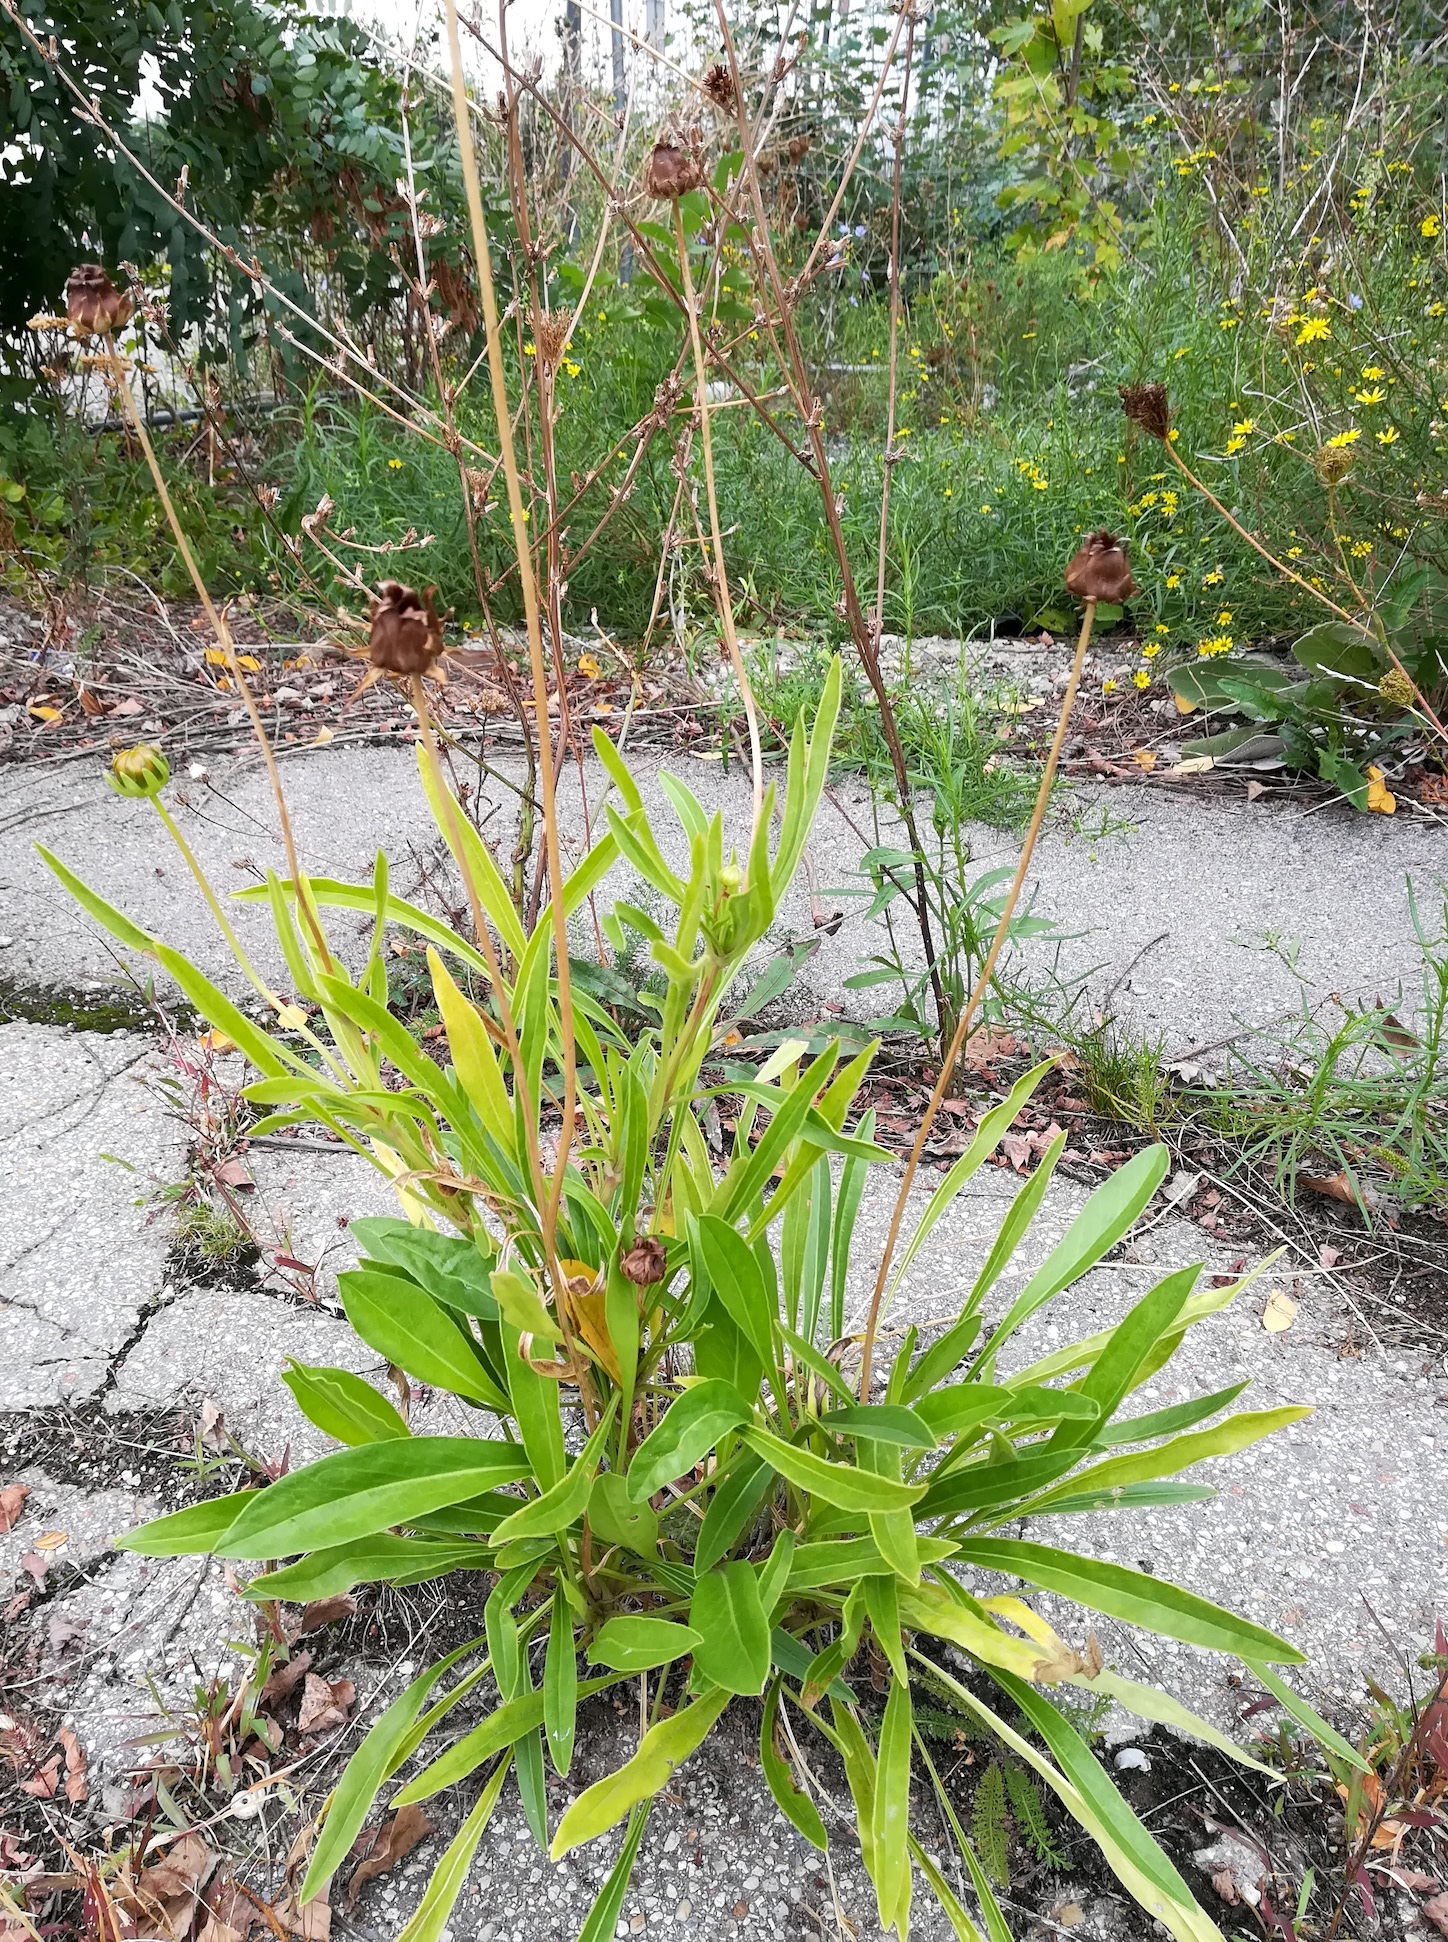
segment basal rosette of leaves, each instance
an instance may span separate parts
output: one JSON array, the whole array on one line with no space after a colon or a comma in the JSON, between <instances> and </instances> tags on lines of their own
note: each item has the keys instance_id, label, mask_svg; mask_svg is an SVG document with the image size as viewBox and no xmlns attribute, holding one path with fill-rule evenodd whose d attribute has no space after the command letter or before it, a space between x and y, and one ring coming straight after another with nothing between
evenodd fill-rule
<instances>
[{"instance_id":1,"label":"basal rosette of leaves","mask_svg":"<svg viewBox=\"0 0 1448 1942\"><path fill-rule=\"evenodd\" d=\"M667 862L626 765L599 731L594 744L611 782L607 832L561 887L572 914L622 859L674 914L669 925L623 901L604 920L615 948L641 934L665 981L651 1026L631 1041L579 986L560 1009L547 908L527 933L491 858L419 748L422 779L439 828L486 911L501 985L491 985L487 952L392 892L382 857L371 884L272 877L254 894L269 901L294 990L269 1034L188 962L43 854L80 903L127 947L146 953L252 1062L260 1131L320 1121L393 1178L406 1218L355 1221L364 1260L339 1280L349 1321L378 1357L477 1411L476 1435L415 1434L392 1402L351 1371L293 1364L284 1378L304 1415L344 1447L266 1486L199 1503L118 1540L143 1556L207 1553L264 1567L246 1588L253 1600L323 1598L372 1581L404 1586L466 1572L489 1574L480 1634L421 1673L373 1723L329 1799L302 1898L324 1890L371 1812L462 1789L469 1809L404 1935L438 1938L510 1772L537 1840L556 1858L625 1824L617 1859L580 1932L590 1942L612 1935L654 1798L729 1709L761 1701L761 1767L776 1803L809 1842L829 1839L794 1742L816 1730L840 1756L883 1926L905 1935L916 1888L938 1898L958 1936L976 1937L973 1921L909 1827L912 1774L938 1781L912 1710L943 1695L1013 1749L1096 1842L1126 1891L1184 1942L1217 1935L1165 1853L1120 1797L1058 1696L1099 1694L1249 1758L1164 1693L1106 1669L1093 1640L1074 1646L1025 1601L1037 1589L1156 1634L1241 1658L1300 1717L1316 1720L1270 1668L1303 1656L1270 1632L1162 1579L1014 1534L1027 1516L1188 1503L1213 1493L1177 1479L1199 1461L1243 1449L1306 1413L1298 1407L1228 1413L1243 1384L1133 1417L1131 1399L1235 1288L1196 1290L1196 1268L1168 1274L1117 1325L1032 1360L1013 1353L1024 1324L1070 1292L1130 1228L1165 1175L1166 1149L1145 1150L1097 1190L1005 1309L993 1296L1027 1239L1065 1142L1058 1137L1016 1198L953 1324L928 1342L914 1326L875 1344L883 1382L862 1398L851 1378L846 1304L857 1215L870 1168L891 1164L855 1103L873 1057L787 1044L750 1080L714 1087L709 1066L731 985L795 876L823 789L842 676L834 663L812 725L796 724L781 803L769 791L744 862L727 853L721 817L665 776L689 859L682 875ZM549 1821L544 1763L568 1773L583 1700L625 1680L645 1682L650 1723L633 1756ZM452 1063L437 1065L389 1011L384 933L424 939ZM935 1188L892 1270L889 1293L1049 1066L1024 1076ZM577 1060L580 1131L550 1209L557 1095L564 1061ZM857 1705L849 1664L868 1634L891 1669L882 1721ZM371 915L372 947L355 979L326 944L327 912ZM988 1879L940 1790L991 1935L1007 1933ZM718 1089L741 1101L731 1145L716 1161L703 1122ZM489 1678L497 1703L459 1732L457 1710Z\"/></svg>"}]
</instances>

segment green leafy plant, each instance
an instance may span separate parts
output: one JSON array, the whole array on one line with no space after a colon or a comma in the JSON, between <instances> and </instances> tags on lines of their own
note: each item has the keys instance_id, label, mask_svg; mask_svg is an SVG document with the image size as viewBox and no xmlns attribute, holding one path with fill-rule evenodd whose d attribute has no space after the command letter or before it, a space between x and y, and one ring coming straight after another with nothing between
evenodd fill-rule
<instances>
[{"instance_id":1,"label":"green leafy plant","mask_svg":"<svg viewBox=\"0 0 1448 1942\"><path fill-rule=\"evenodd\" d=\"M45 855L62 881L120 942L149 956L253 1063L261 1130L320 1121L393 1178L408 1218L354 1222L364 1261L340 1280L349 1321L375 1353L478 1412L477 1436L416 1435L392 1403L348 1370L292 1365L285 1380L306 1417L345 1447L266 1486L201 1503L124 1536L125 1547L152 1556L202 1552L269 1565L247 1587L253 1599L318 1599L373 1580L405 1585L464 1571L492 1573L479 1636L424 1671L370 1728L331 1799L303 1892L323 1890L385 1788L395 1806L484 1782L408 1933L438 1932L510 1768L537 1838L556 1858L626 1822L624 1846L582 1933L609 1934L655 1795L731 1706L763 1699L761 1766L782 1812L821 1847L827 1834L791 1749L811 1727L842 1759L883 1924L906 1932L917 1873L965 1936L971 1921L908 1828L915 1755L948 1805L911 1709L945 1696L1047 1786L1096 1841L1127 1890L1182 1939L1214 1933L1173 1867L1122 1801L1050 1689L1073 1686L1228 1745L1164 1694L1106 1670L1092 1641L1078 1651L1018 1596L985 1596L980 1575L999 1572L1157 1633L1259 1662L1301 1659L1283 1639L1161 1579L1011 1534L1028 1515L1191 1502L1212 1493L1175 1480L1197 1461L1243 1448L1305 1413L1292 1407L1224 1415L1241 1385L1133 1419L1130 1397L1236 1289L1195 1291L1196 1269L1166 1276L1116 1327L1011 1367L1016 1332L1075 1284L1129 1230L1167 1171L1166 1150L1148 1148L1099 1188L1002 1317L988 1318L989 1297L1026 1237L1065 1143L1058 1138L1019 1195L953 1325L928 1344L910 1327L872 1385L842 1327L856 1216L869 1168L889 1162L851 1113L873 1056L783 1045L752 1079L726 1082L740 1104L731 1145L716 1166L702 1130L723 997L797 869L824 785L841 680L833 669L812 724L795 726L773 850L774 790L766 794L744 861L725 850L722 824L675 778L664 782L688 843L687 872L668 865L630 774L601 731L594 746L614 785L606 833L526 931L493 861L445 788L429 735L418 746L427 800L483 918L474 943L393 894L383 857L370 884L274 875L252 895L270 902L294 992L265 1031L189 963ZM647 934L663 987L638 994L651 1022L626 1037L603 1004L560 981L556 936L622 858L671 915L615 906L613 918ZM354 979L327 945L327 911L370 911L375 930L422 937L451 1060L439 1066L388 1010L388 965L377 943ZM650 1723L635 1755L548 1822L544 1761L568 1773L583 1700L628 1678L646 1682ZM934 1191L885 1286L892 1297L916 1252L1051 1068L1025 1075ZM891 1670L879 1732L868 1732L846 1674L867 1633ZM497 1706L449 1744L453 1710L490 1675ZM165 772L137 757L119 786L155 800ZM979 1899L997 1914L987 1873L959 1831ZM947 1643L973 1668L959 1679L930 1658ZM867 1372L883 1302L862 1343Z\"/></svg>"},{"instance_id":2,"label":"green leafy plant","mask_svg":"<svg viewBox=\"0 0 1448 1942\"><path fill-rule=\"evenodd\" d=\"M1179 701L1203 712L1246 716L1248 725L1228 728L1183 744L1184 756L1308 770L1331 782L1359 809L1386 806L1371 788L1406 740L1421 731L1420 696L1441 707L1448 688L1448 579L1425 564L1402 574L1373 613L1371 629L1334 619L1321 622L1295 641L1291 651L1302 673L1260 656L1245 655L1219 661L1207 657L1170 669L1169 682Z\"/></svg>"}]
</instances>

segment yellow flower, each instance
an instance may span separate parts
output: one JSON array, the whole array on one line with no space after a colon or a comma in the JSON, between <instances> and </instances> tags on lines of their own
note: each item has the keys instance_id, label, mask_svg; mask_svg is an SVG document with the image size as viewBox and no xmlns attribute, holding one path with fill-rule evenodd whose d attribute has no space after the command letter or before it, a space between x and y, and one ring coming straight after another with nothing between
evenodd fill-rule
<instances>
[{"instance_id":1,"label":"yellow flower","mask_svg":"<svg viewBox=\"0 0 1448 1942\"><path fill-rule=\"evenodd\" d=\"M1139 690L1146 690L1150 685L1150 674L1144 670L1137 670L1132 677L1133 685Z\"/></svg>"},{"instance_id":2,"label":"yellow flower","mask_svg":"<svg viewBox=\"0 0 1448 1942\"><path fill-rule=\"evenodd\" d=\"M1232 610L1224 609L1220 610L1217 616L1217 621L1220 626L1225 626L1231 623L1233 616Z\"/></svg>"},{"instance_id":3,"label":"yellow flower","mask_svg":"<svg viewBox=\"0 0 1448 1942\"><path fill-rule=\"evenodd\" d=\"M1386 397L1386 392L1380 385L1358 391L1354 394L1360 406L1374 406L1383 402Z\"/></svg>"},{"instance_id":4,"label":"yellow flower","mask_svg":"<svg viewBox=\"0 0 1448 1942\"><path fill-rule=\"evenodd\" d=\"M1372 543L1365 540L1359 540L1353 544L1350 550L1353 556L1359 558L1366 558L1372 553L1373 549Z\"/></svg>"},{"instance_id":5,"label":"yellow flower","mask_svg":"<svg viewBox=\"0 0 1448 1942\"><path fill-rule=\"evenodd\" d=\"M1435 214L1429 214L1420 225L1420 234L1425 238L1433 238L1439 235L1441 228L1440 218Z\"/></svg>"},{"instance_id":6,"label":"yellow flower","mask_svg":"<svg viewBox=\"0 0 1448 1942\"><path fill-rule=\"evenodd\" d=\"M947 500L953 497L953 489L950 487L945 487L943 495Z\"/></svg>"},{"instance_id":7,"label":"yellow flower","mask_svg":"<svg viewBox=\"0 0 1448 1942\"><path fill-rule=\"evenodd\" d=\"M1109 677L1103 681L1102 688L1103 695L1109 695L1117 691L1118 683L1114 678Z\"/></svg>"},{"instance_id":8,"label":"yellow flower","mask_svg":"<svg viewBox=\"0 0 1448 1942\"><path fill-rule=\"evenodd\" d=\"M1385 376L1385 372L1382 368L1375 365L1363 366L1360 374L1363 379L1372 382L1380 380Z\"/></svg>"},{"instance_id":9,"label":"yellow flower","mask_svg":"<svg viewBox=\"0 0 1448 1942\"><path fill-rule=\"evenodd\" d=\"M1328 339L1331 335L1330 327L1326 319L1318 317L1309 317L1304 320L1295 340L1297 345L1301 346Z\"/></svg>"},{"instance_id":10,"label":"yellow flower","mask_svg":"<svg viewBox=\"0 0 1448 1942\"><path fill-rule=\"evenodd\" d=\"M1303 549L1299 546L1294 546L1287 549L1287 557L1291 559L1296 559L1302 557Z\"/></svg>"},{"instance_id":11,"label":"yellow flower","mask_svg":"<svg viewBox=\"0 0 1448 1942\"><path fill-rule=\"evenodd\" d=\"M1158 641L1152 641L1143 645L1142 650L1143 656L1148 659L1154 658L1160 653L1162 644Z\"/></svg>"},{"instance_id":12,"label":"yellow flower","mask_svg":"<svg viewBox=\"0 0 1448 1942\"><path fill-rule=\"evenodd\" d=\"M1204 638L1198 644L1199 657L1213 657L1230 652L1234 645L1233 637L1225 632L1217 635Z\"/></svg>"},{"instance_id":13,"label":"yellow flower","mask_svg":"<svg viewBox=\"0 0 1448 1942\"><path fill-rule=\"evenodd\" d=\"M1181 578L1179 573L1171 573L1166 576L1165 585L1167 589L1173 590L1179 587L1181 583Z\"/></svg>"},{"instance_id":14,"label":"yellow flower","mask_svg":"<svg viewBox=\"0 0 1448 1942\"><path fill-rule=\"evenodd\" d=\"M1397 441L1399 434L1395 426L1390 426L1376 434L1376 441L1383 446L1387 446Z\"/></svg>"},{"instance_id":15,"label":"yellow flower","mask_svg":"<svg viewBox=\"0 0 1448 1942\"><path fill-rule=\"evenodd\" d=\"M581 373L581 365L574 361L565 359L563 367L567 376L571 379L576 379Z\"/></svg>"},{"instance_id":16,"label":"yellow flower","mask_svg":"<svg viewBox=\"0 0 1448 1942\"><path fill-rule=\"evenodd\" d=\"M1443 302L1439 301L1428 306L1426 314L1434 318L1442 317L1445 313L1445 308L1448 308Z\"/></svg>"},{"instance_id":17,"label":"yellow flower","mask_svg":"<svg viewBox=\"0 0 1448 1942\"><path fill-rule=\"evenodd\" d=\"M397 458L392 458L388 460L388 468L395 470L402 469L402 461Z\"/></svg>"},{"instance_id":18,"label":"yellow flower","mask_svg":"<svg viewBox=\"0 0 1448 1942\"><path fill-rule=\"evenodd\" d=\"M1190 355L1190 346L1183 346L1174 351L1174 359L1180 359L1184 357Z\"/></svg>"},{"instance_id":19,"label":"yellow flower","mask_svg":"<svg viewBox=\"0 0 1448 1942\"><path fill-rule=\"evenodd\" d=\"M1334 449L1342 449L1350 446L1360 438L1361 432L1360 428L1352 428L1329 438L1326 442L1326 447Z\"/></svg>"},{"instance_id":20,"label":"yellow flower","mask_svg":"<svg viewBox=\"0 0 1448 1942\"><path fill-rule=\"evenodd\" d=\"M596 314L598 323L607 323L607 314L606 310L600 309Z\"/></svg>"},{"instance_id":21,"label":"yellow flower","mask_svg":"<svg viewBox=\"0 0 1448 1942\"><path fill-rule=\"evenodd\" d=\"M1049 482L1044 478L1039 477L1032 480L1033 489L1044 493L1048 488Z\"/></svg>"},{"instance_id":22,"label":"yellow flower","mask_svg":"<svg viewBox=\"0 0 1448 1942\"><path fill-rule=\"evenodd\" d=\"M1174 517L1178 509L1179 497L1175 491L1167 490L1162 493L1161 502L1163 513L1168 519Z\"/></svg>"},{"instance_id":23,"label":"yellow flower","mask_svg":"<svg viewBox=\"0 0 1448 1942\"><path fill-rule=\"evenodd\" d=\"M1226 452L1228 456L1233 456L1240 452L1245 446L1245 439L1241 437L1232 437L1227 441Z\"/></svg>"},{"instance_id":24,"label":"yellow flower","mask_svg":"<svg viewBox=\"0 0 1448 1942\"><path fill-rule=\"evenodd\" d=\"M1252 433L1255 429L1255 420L1250 417L1245 417L1233 425L1233 435L1244 437Z\"/></svg>"},{"instance_id":25,"label":"yellow flower","mask_svg":"<svg viewBox=\"0 0 1448 1942\"><path fill-rule=\"evenodd\" d=\"M1203 577L1202 584L1204 588L1220 584L1225 577L1221 567L1215 567Z\"/></svg>"}]
</instances>

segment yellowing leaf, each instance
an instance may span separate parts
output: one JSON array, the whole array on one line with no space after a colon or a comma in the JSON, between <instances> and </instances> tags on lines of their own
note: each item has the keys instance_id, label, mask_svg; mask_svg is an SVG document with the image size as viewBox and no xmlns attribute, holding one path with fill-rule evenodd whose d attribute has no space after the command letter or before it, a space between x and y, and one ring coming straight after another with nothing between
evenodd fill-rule
<instances>
[{"instance_id":1,"label":"yellowing leaf","mask_svg":"<svg viewBox=\"0 0 1448 1942\"><path fill-rule=\"evenodd\" d=\"M1182 759L1169 773L1175 776L1192 775L1210 771L1214 766L1214 758L1209 755L1204 755Z\"/></svg>"},{"instance_id":2,"label":"yellowing leaf","mask_svg":"<svg viewBox=\"0 0 1448 1942\"><path fill-rule=\"evenodd\" d=\"M1375 766L1370 766L1367 771L1368 779L1367 804L1369 811L1390 815L1394 814L1397 806L1395 797L1387 787L1383 771Z\"/></svg>"},{"instance_id":3,"label":"yellowing leaf","mask_svg":"<svg viewBox=\"0 0 1448 1942\"><path fill-rule=\"evenodd\" d=\"M236 1050L235 1043L224 1031L215 1028L199 1036L199 1042L203 1049L213 1054L222 1055Z\"/></svg>"},{"instance_id":4,"label":"yellowing leaf","mask_svg":"<svg viewBox=\"0 0 1448 1942\"><path fill-rule=\"evenodd\" d=\"M599 678L602 673L601 665L595 656L590 652L586 651L579 656L577 664L577 669L580 674L591 680Z\"/></svg>"},{"instance_id":5,"label":"yellowing leaf","mask_svg":"<svg viewBox=\"0 0 1448 1942\"><path fill-rule=\"evenodd\" d=\"M30 703L28 710L30 714L45 723L51 723L62 719L62 710L52 706L40 703Z\"/></svg>"},{"instance_id":6,"label":"yellowing leaf","mask_svg":"<svg viewBox=\"0 0 1448 1942\"><path fill-rule=\"evenodd\" d=\"M315 747L324 747L334 739L334 730L328 726L322 726L309 745Z\"/></svg>"},{"instance_id":7,"label":"yellowing leaf","mask_svg":"<svg viewBox=\"0 0 1448 1942\"><path fill-rule=\"evenodd\" d=\"M1270 1333L1283 1333L1292 1326L1298 1311L1299 1303L1280 1289L1271 1292L1264 1307L1261 1319L1263 1328Z\"/></svg>"},{"instance_id":8,"label":"yellowing leaf","mask_svg":"<svg viewBox=\"0 0 1448 1942\"><path fill-rule=\"evenodd\" d=\"M1141 748L1132 752L1132 760L1143 770L1148 772L1154 769L1157 761L1157 751Z\"/></svg>"},{"instance_id":9,"label":"yellowing leaf","mask_svg":"<svg viewBox=\"0 0 1448 1942\"><path fill-rule=\"evenodd\" d=\"M241 654L236 657L237 665L248 672L255 672L260 670L261 664L257 657L247 654Z\"/></svg>"}]
</instances>

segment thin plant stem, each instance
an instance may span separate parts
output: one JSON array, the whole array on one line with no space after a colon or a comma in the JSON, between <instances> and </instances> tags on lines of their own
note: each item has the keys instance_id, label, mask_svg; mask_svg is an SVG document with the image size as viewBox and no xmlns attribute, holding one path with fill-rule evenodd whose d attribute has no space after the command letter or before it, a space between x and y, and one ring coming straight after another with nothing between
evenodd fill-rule
<instances>
[{"instance_id":1,"label":"thin plant stem","mask_svg":"<svg viewBox=\"0 0 1448 1942\"><path fill-rule=\"evenodd\" d=\"M201 865L159 795L154 795L150 800L197 884L241 970L256 991L288 1026L295 1026L298 1021L298 1012L269 987L256 970L235 932Z\"/></svg>"},{"instance_id":2,"label":"thin plant stem","mask_svg":"<svg viewBox=\"0 0 1448 1942\"><path fill-rule=\"evenodd\" d=\"M900 457L895 448L896 415L898 396L898 351L901 303L900 241L903 153L908 111L908 96L912 63L915 19L913 11L909 15L900 115L896 130L892 193L891 219L889 379L886 440L882 463L882 488L877 563L876 597L873 617L876 639L883 630L891 481L894 468Z\"/></svg>"},{"instance_id":3,"label":"thin plant stem","mask_svg":"<svg viewBox=\"0 0 1448 1942\"><path fill-rule=\"evenodd\" d=\"M597 1421L597 1407L587 1369L576 1347L568 1314L568 1294L557 1256L557 1223L577 1107L576 1045L573 1033L570 966L546 677L537 591L509 410L498 308L463 72L456 0L445 0L453 110L487 337L487 356L527 630L538 739L540 797L554 939L555 975L565 1094L553 1178L540 1214L546 1266L552 1280L569 1360L575 1365L590 1431Z\"/></svg>"},{"instance_id":4,"label":"thin plant stem","mask_svg":"<svg viewBox=\"0 0 1448 1942\"><path fill-rule=\"evenodd\" d=\"M950 1085L973 1018L990 983L1009 934L1012 917L1028 874L1062 751L1095 616L1097 602L1088 599L1058 719L1013 881L1006 897L991 946L959 1018L915 1138L898 1193L864 1331L859 1394L862 1401L869 1397L875 1341L887 1282L906 1207L925 1143Z\"/></svg>"},{"instance_id":5,"label":"thin plant stem","mask_svg":"<svg viewBox=\"0 0 1448 1942\"><path fill-rule=\"evenodd\" d=\"M840 572L844 619L879 707L880 723L894 773L898 806L912 853L915 891L910 900L916 914L942 1044L949 1026L949 1012L940 975L931 921L923 848L915 815L909 774L892 699L879 665L879 631L870 624L861 606L831 475L822 404L815 396L794 323L794 300L783 279L774 248L758 170L755 135L744 100L743 84L733 37L723 0L715 0L716 17L734 91L736 126L755 222L755 235L751 245L777 312L780 363L793 400L805 425L812 463L808 466L816 480L830 540ZM886 60L892 59L902 22L898 19Z\"/></svg>"},{"instance_id":6,"label":"thin plant stem","mask_svg":"<svg viewBox=\"0 0 1448 1942\"><path fill-rule=\"evenodd\" d=\"M757 828L763 805L762 751L755 702L738 643L725 564L719 517L712 449L706 370L694 289L680 202L674 201L675 230L695 368L695 388L700 427L718 611L727 650L746 713L750 742L753 789L753 828Z\"/></svg>"},{"instance_id":7,"label":"thin plant stem","mask_svg":"<svg viewBox=\"0 0 1448 1942\"><path fill-rule=\"evenodd\" d=\"M124 364L108 332L105 337L105 368L143 452L179 552L225 658L228 671L241 696L267 770L277 810L295 901L325 968L330 972L334 964L318 916L304 887L294 836L276 763L262 719L238 659L229 626L211 598L177 514L142 417L131 394Z\"/></svg>"},{"instance_id":8,"label":"thin plant stem","mask_svg":"<svg viewBox=\"0 0 1448 1942\"><path fill-rule=\"evenodd\" d=\"M1236 533L1243 539L1271 566L1348 624L1375 639L1397 671L1412 686L1415 704L1443 742L1448 745L1448 732L1395 652L1380 621L1366 621L1350 613L1278 558L1252 534L1190 469L1169 440L1162 441L1169 458L1181 474L1214 508Z\"/></svg>"}]
</instances>

